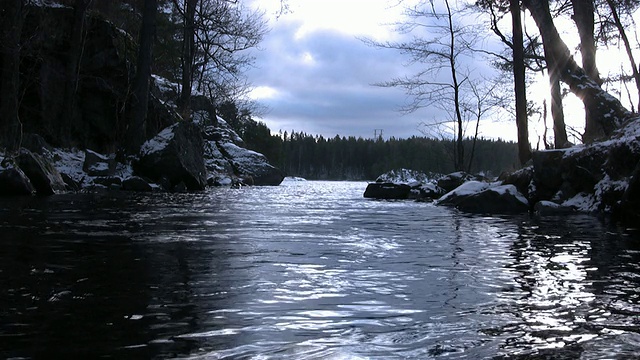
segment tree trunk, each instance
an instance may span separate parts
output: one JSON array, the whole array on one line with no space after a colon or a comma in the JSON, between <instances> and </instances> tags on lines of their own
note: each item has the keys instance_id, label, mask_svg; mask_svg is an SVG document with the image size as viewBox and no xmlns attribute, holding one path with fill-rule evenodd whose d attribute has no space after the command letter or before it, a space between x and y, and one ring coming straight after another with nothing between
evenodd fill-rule
<instances>
[{"instance_id":1,"label":"tree trunk","mask_svg":"<svg viewBox=\"0 0 640 360\"><path fill-rule=\"evenodd\" d=\"M74 9L74 21L70 38L69 47L69 51L67 55L62 112L59 114L58 131L58 140L62 146L70 146L71 134L71 130L75 128L75 121L77 117L76 107L77 101L76 97L79 79L79 66L82 54L85 29L86 12L92 0L77 0Z\"/></svg>"},{"instance_id":2,"label":"tree trunk","mask_svg":"<svg viewBox=\"0 0 640 360\"><path fill-rule=\"evenodd\" d=\"M554 141L554 147L557 149L565 148L570 146L567 135L563 110L561 89L559 75L554 71L553 76L549 70L551 94L551 114L553 119Z\"/></svg>"},{"instance_id":3,"label":"tree trunk","mask_svg":"<svg viewBox=\"0 0 640 360\"><path fill-rule=\"evenodd\" d=\"M636 86L640 97L640 75L633 53L630 43L623 25L618 14L615 3L611 0L606 0L609 6L616 26L619 32L624 44L627 55L629 59L632 70L632 74L636 84ZM640 112L640 101L639 99L638 108Z\"/></svg>"},{"instance_id":4,"label":"tree trunk","mask_svg":"<svg viewBox=\"0 0 640 360\"><path fill-rule=\"evenodd\" d=\"M572 5L574 14L573 19L576 25L580 39L580 48L583 68L586 74L593 80L599 84L602 84L596 64L596 44L594 36L594 26L595 22L594 15L594 0L572 0Z\"/></svg>"},{"instance_id":5,"label":"tree trunk","mask_svg":"<svg viewBox=\"0 0 640 360\"><path fill-rule=\"evenodd\" d=\"M602 84L596 64L596 45L594 35L594 0L572 0L572 5L574 14L573 19L578 31L580 39L580 49L582 57L582 65L585 72L590 78L600 85ZM590 118L590 112L585 113L585 128L591 129L594 120Z\"/></svg>"},{"instance_id":6,"label":"tree trunk","mask_svg":"<svg viewBox=\"0 0 640 360\"><path fill-rule=\"evenodd\" d=\"M132 108L132 119L129 125L127 140L127 153L132 154L136 154L139 150L141 145L146 139L146 120L148 109L148 103L151 72L153 42L155 34L156 26L157 0L145 0L144 4L140 34L136 74L134 80L134 94Z\"/></svg>"},{"instance_id":7,"label":"tree trunk","mask_svg":"<svg viewBox=\"0 0 640 360\"><path fill-rule=\"evenodd\" d=\"M513 60L514 82L517 132L519 159L522 165L528 162L531 158L531 150L529 141L527 108L526 93L526 87L524 41L519 0L510 0L510 10L512 18L513 38Z\"/></svg>"},{"instance_id":8,"label":"tree trunk","mask_svg":"<svg viewBox=\"0 0 640 360\"><path fill-rule=\"evenodd\" d=\"M182 87L179 102L180 110L181 114L185 120L190 120L190 107L193 72L193 64L195 53L195 13L198 0L185 0L186 5L184 18L183 33L182 73Z\"/></svg>"},{"instance_id":9,"label":"tree trunk","mask_svg":"<svg viewBox=\"0 0 640 360\"><path fill-rule=\"evenodd\" d=\"M627 119L631 118L631 113L623 107L620 101L602 89L599 84L588 76L583 69L579 67L571 55L569 49L560 37L550 14L548 0L524 0L525 6L531 13L541 34L546 53L548 48L549 53L544 55L552 57L556 65L562 81L569 85L570 90L583 101L586 113L591 120L583 136L583 141L589 142L608 137Z\"/></svg>"},{"instance_id":10,"label":"tree trunk","mask_svg":"<svg viewBox=\"0 0 640 360\"><path fill-rule=\"evenodd\" d=\"M447 9L448 21L448 28L450 37L449 48L449 63L451 71L452 80L452 84L454 92L454 105L457 128L456 151L456 156L454 162L454 166L456 170L464 170L464 154L463 131L463 121L460 109L460 84L457 77L457 66L455 60L455 30L453 27L453 20L451 11L448 0L445 0L445 4Z\"/></svg>"},{"instance_id":11,"label":"tree trunk","mask_svg":"<svg viewBox=\"0 0 640 360\"><path fill-rule=\"evenodd\" d=\"M19 117L20 79L20 42L22 31L24 16L24 9L22 0L2 0L2 5L0 5L0 17L2 33L0 48L3 62L1 79L0 80L0 128L3 133L0 137L6 152L5 155L10 156L17 153L20 147L22 131L22 126Z\"/></svg>"}]
</instances>

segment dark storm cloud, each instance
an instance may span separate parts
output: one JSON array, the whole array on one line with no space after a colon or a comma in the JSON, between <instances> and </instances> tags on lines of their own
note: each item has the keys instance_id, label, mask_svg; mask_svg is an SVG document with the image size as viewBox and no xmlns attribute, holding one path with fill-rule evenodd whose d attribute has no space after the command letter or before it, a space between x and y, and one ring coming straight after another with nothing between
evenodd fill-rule
<instances>
[{"instance_id":1,"label":"dark storm cloud","mask_svg":"<svg viewBox=\"0 0 640 360\"><path fill-rule=\"evenodd\" d=\"M296 39L296 25L278 27L269 34L261 46L263 50L256 53L256 68L249 72L250 80L255 87L268 87L277 91L273 97L259 100L270 108L264 119L273 130L293 130L326 136L336 135L372 137L375 129L384 129L384 136L406 137L419 134L416 127L421 120L418 114L404 116L397 111L407 99L401 89L383 88L372 85L404 74L403 60L394 52L371 47L355 37L334 31L316 31Z\"/></svg>"}]
</instances>

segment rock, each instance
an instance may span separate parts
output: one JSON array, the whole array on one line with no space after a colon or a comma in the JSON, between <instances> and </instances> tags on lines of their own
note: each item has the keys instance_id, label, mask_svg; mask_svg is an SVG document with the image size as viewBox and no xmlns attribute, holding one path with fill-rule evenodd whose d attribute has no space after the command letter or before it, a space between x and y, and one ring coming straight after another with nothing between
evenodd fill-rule
<instances>
[{"instance_id":1,"label":"rock","mask_svg":"<svg viewBox=\"0 0 640 360\"><path fill-rule=\"evenodd\" d=\"M409 185L405 184L383 183L378 182L374 183L369 183L364 193L364 198L385 199L408 199L411 192L411 188Z\"/></svg>"},{"instance_id":2,"label":"rock","mask_svg":"<svg viewBox=\"0 0 640 360\"><path fill-rule=\"evenodd\" d=\"M67 190L76 192L81 190L82 188L80 184L81 183L76 182L71 176L65 173L60 174L67 188Z\"/></svg>"},{"instance_id":3,"label":"rock","mask_svg":"<svg viewBox=\"0 0 640 360\"><path fill-rule=\"evenodd\" d=\"M133 176L122 181L122 190L126 191L130 191L149 192L153 190L153 187L144 179L138 176Z\"/></svg>"},{"instance_id":4,"label":"rock","mask_svg":"<svg viewBox=\"0 0 640 360\"><path fill-rule=\"evenodd\" d=\"M12 167L11 168L0 170L0 196L12 196L31 195L35 194L35 189L29 179L20 168Z\"/></svg>"},{"instance_id":5,"label":"rock","mask_svg":"<svg viewBox=\"0 0 640 360\"><path fill-rule=\"evenodd\" d=\"M427 174L422 172L403 168L403 169L392 170L381 175L374 182L391 183L397 183L395 184L403 183L408 184L418 182L423 183L427 183L438 176L431 174Z\"/></svg>"},{"instance_id":6,"label":"rock","mask_svg":"<svg viewBox=\"0 0 640 360\"><path fill-rule=\"evenodd\" d=\"M418 200L435 200L439 198L447 192L444 189L435 184L431 183L426 183L424 184L420 184L416 189L419 193Z\"/></svg>"},{"instance_id":7,"label":"rock","mask_svg":"<svg viewBox=\"0 0 640 360\"><path fill-rule=\"evenodd\" d=\"M629 181L628 185L621 199L619 207L615 209L614 215L623 221L630 224L637 224L640 219L640 160L636 166Z\"/></svg>"},{"instance_id":8,"label":"rock","mask_svg":"<svg viewBox=\"0 0 640 360\"><path fill-rule=\"evenodd\" d=\"M234 168L227 158L223 155L218 146L216 141L209 140L205 142L204 155L205 165L208 175L208 184L214 186L226 186L230 185L235 181Z\"/></svg>"},{"instance_id":9,"label":"rock","mask_svg":"<svg viewBox=\"0 0 640 360\"><path fill-rule=\"evenodd\" d=\"M93 180L94 184L97 184L102 185L108 188L119 187L123 186L122 185L122 180L120 177L114 176L107 176L103 177L97 177Z\"/></svg>"},{"instance_id":10,"label":"rock","mask_svg":"<svg viewBox=\"0 0 640 360\"><path fill-rule=\"evenodd\" d=\"M113 175L115 171L116 165L116 161L94 151L87 149L85 152L85 159L83 165L83 169L88 175L93 176L106 176Z\"/></svg>"},{"instance_id":11,"label":"rock","mask_svg":"<svg viewBox=\"0 0 640 360\"><path fill-rule=\"evenodd\" d=\"M529 204L527 199L518 191L514 185L499 185L501 186L491 187L484 190L461 199L457 203L456 208L464 212L484 214L514 214L525 213L529 211Z\"/></svg>"},{"instance_id":12,"label":"rock","mask_svg":"<svg viewBox=\"0 0 640 360\"><path fill-rule=\"evenodd\" d=\"M489 183L477 181L468 181L451 191L447 193L439 199L437 203L440 205L457 206L459 202L465 198L478 193L487 189L491 186Z\"/></svg>"},{"instance_id":13,"label":"rock","mask_svg":"<svg viewBox=\"0 0 640 360\"><path fill-rule=\"evenodd\" d=\"M522 169L516 171L512 173L504 173L498 177L498 181L501 181L503 185L513 185L517 188L520 193L525 194L529 194L531 185L533 180L533 166L529 166Z\"/></svg>"},{"instance_id":14,"label":"rock","mask_svg":"<svg viewBox=\"0 0 640 360\"><path fill-rule=\"evenodd\" d=\"M242 179L242 182L248 185L265 186L277 186L284 180L284 173L279 169L270 164L264 155L238 146L232 143L223 143L219 145L220 151L229 161L233 167L238 177Z\"/></svg>"},{"instance_id":15,"label":"rock","mask_svg":"<svg viewBox=\"0 0 640 360\"><path fill-rule=\"evenodd\" d=\"M529 211L529 201L512 185L499 185L501 186L490 187L475 193L460 197L455 202L455 206L458 210L470 213L479 214L517 214L524 213Z\"/></svg>"},{"instance_id":16,"label":"rock","mask_svg":"<svg viewBox=\"0 0 640 360\"><path fill-rule=\"evenodd\" d=\"M17 161L18 165L30 180L38 195L51 195L63 192L67 189L65 183L57 169L45 158L26 149L21 149Z\"/></svg>"},{"instance_id":17,"label":"rock","mask_svg":"<svg viewBox=\"0 0 640 360\"><path fill-rule=\"evenodd\" d=\"M144 143L141 150L139 159L133 165L136 175L147 177L154 181L159 182L163 177L168 179L172 188L183 181L189 191L203 190L207 184L206 171L204 164L203 150L204 145L200 130L195 124L186 122L179 122L165 129L152 139Z\"/></svg>"},{"instance_id":18,"label":"rock","mask_svg":"<svg viewBox=\"0 0 640 360\"><path fill-rule=\"evenodd\" d=\"M576 212L575 208L569 206L565 206L549 201L538 201L534 206L534 212L538 215L544 216L555 215L562 215L571 214Z\"/></svg>"},{"instance_id":19,"label":"rock","mask_svg":"<svg viewBox=\"0 0 640 360\"><path fill-rule=\"evenodd\" d=\"M461 172L455 172L444 176L437 181L437 185L443 189L447 192L449 192L457 188L467 181L474 179L473 176L464 172L460 171Z\"/></svg>"},{"instance_id":20,"label":"rock","mask_svg":"<svg viewBox=\"0 0 640 360\"><path fill-rule=\"evenodd\" d=\"M533 180L535 184L535 193L531 193L531 197L537 200L547 200L564 201L582 192L593 193L595 186L603 177L602 167L606 160L606 154L593 146L576 151L567 149L538 151L532 154L533 166Z\"/></svg>"}]
</instances>

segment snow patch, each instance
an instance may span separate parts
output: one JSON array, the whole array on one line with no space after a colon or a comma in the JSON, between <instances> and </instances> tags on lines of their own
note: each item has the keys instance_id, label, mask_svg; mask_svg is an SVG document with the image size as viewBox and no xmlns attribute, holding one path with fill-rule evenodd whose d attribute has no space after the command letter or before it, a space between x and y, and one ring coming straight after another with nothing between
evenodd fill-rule
<instances>
[{"instance_id":1,"label":"snow patch","mask_svg":"<svg viewBox=\"0 0 640 360\"><path fill-rule=\"evenodd\" d=\"M426 174L422 172L414 170L402 168L397 170L392 170L381 175L376 179L376 182L387 182L397 184L407 184L413 187L418 186L423 183L429 183L435 181L435 176Z\"/></svg>"},{"instance_id":2,"label":"snow patch","mask_svg":"<svg viewBox=\"0 0 640 360\"><path fill-rule=\"evenodd\" d=\"M564 206L572 207L581 212L587 213L596 211L598 207L598 202L593 194L583 193L578 194L572 198L562 203L561 205Z\"/></svg>"},{"instance_id":3,"label":"snow patch","mask_svg":"<svg viewBox=\"0 0 640 360\"><path fill-rule=\"evenodd\" d=\"M142 146L140 152L143 156L151 154L159 151L165 148L174 137L175 135L174 130L178 124L176 123L164 129L157 135L153 138L145 142Z\"/></svg>"},{"instance_id":4,"label":"snow patch","mask_svg":"<svg viewBox=\"0 0 640 360\"><path fill-rule=\"evenodd\" d=\"M492 191L497 193L501 195L510 195L514 196L517 200L523 203L528 205L528 200L519 192L515 186L510 184L511 185L503 185L491 187L483 191Z\"/></svg>"},{"instance_id":5,"label":"snow patch","mask_svg":"<svg viewBox=\"0 0 640 360\"><path fill-rule=\"evenodd\" d=\"M445 201L452 197L456 197L469 196L478 193L487 189L493 185L485 182L475 181L468 181L458 187L450 192L446 194L439 199L440 202Z\"/></svg>"},{"instance_id":6,"label":"snow patch","mask_svg":"<svg viewBox=\"0 0 640 360\"><path fill-rule=\"evenodd\" d=\"M29 0L26 5L30 5L38 7L55 8L71 8L53 0Z\"/></svg>"}]
</instances>

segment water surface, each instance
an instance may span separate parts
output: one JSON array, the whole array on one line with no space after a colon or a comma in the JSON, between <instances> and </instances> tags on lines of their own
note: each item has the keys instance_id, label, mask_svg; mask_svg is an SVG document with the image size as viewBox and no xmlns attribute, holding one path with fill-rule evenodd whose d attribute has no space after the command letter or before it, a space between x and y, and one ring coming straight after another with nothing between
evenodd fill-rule
<instances>
[{"instance_id":1,"label":"water surface","mask_svg":"<svg viewBox=\"0 0 640 360\"><path fill-rule=\"evenodd\" d=\"M383 359L584 358L627 358L640 352L640 247L636 235L608 227L589 215L549 218L469 216L425 203L368 200L361 197L367 184L352 182L286 182L278 187L232 189L218 188L195 194L137 194L133 193L77 194L0 201L0 357L44 358L71 357L237 359Z\"/></svg>"}]
</instances>

